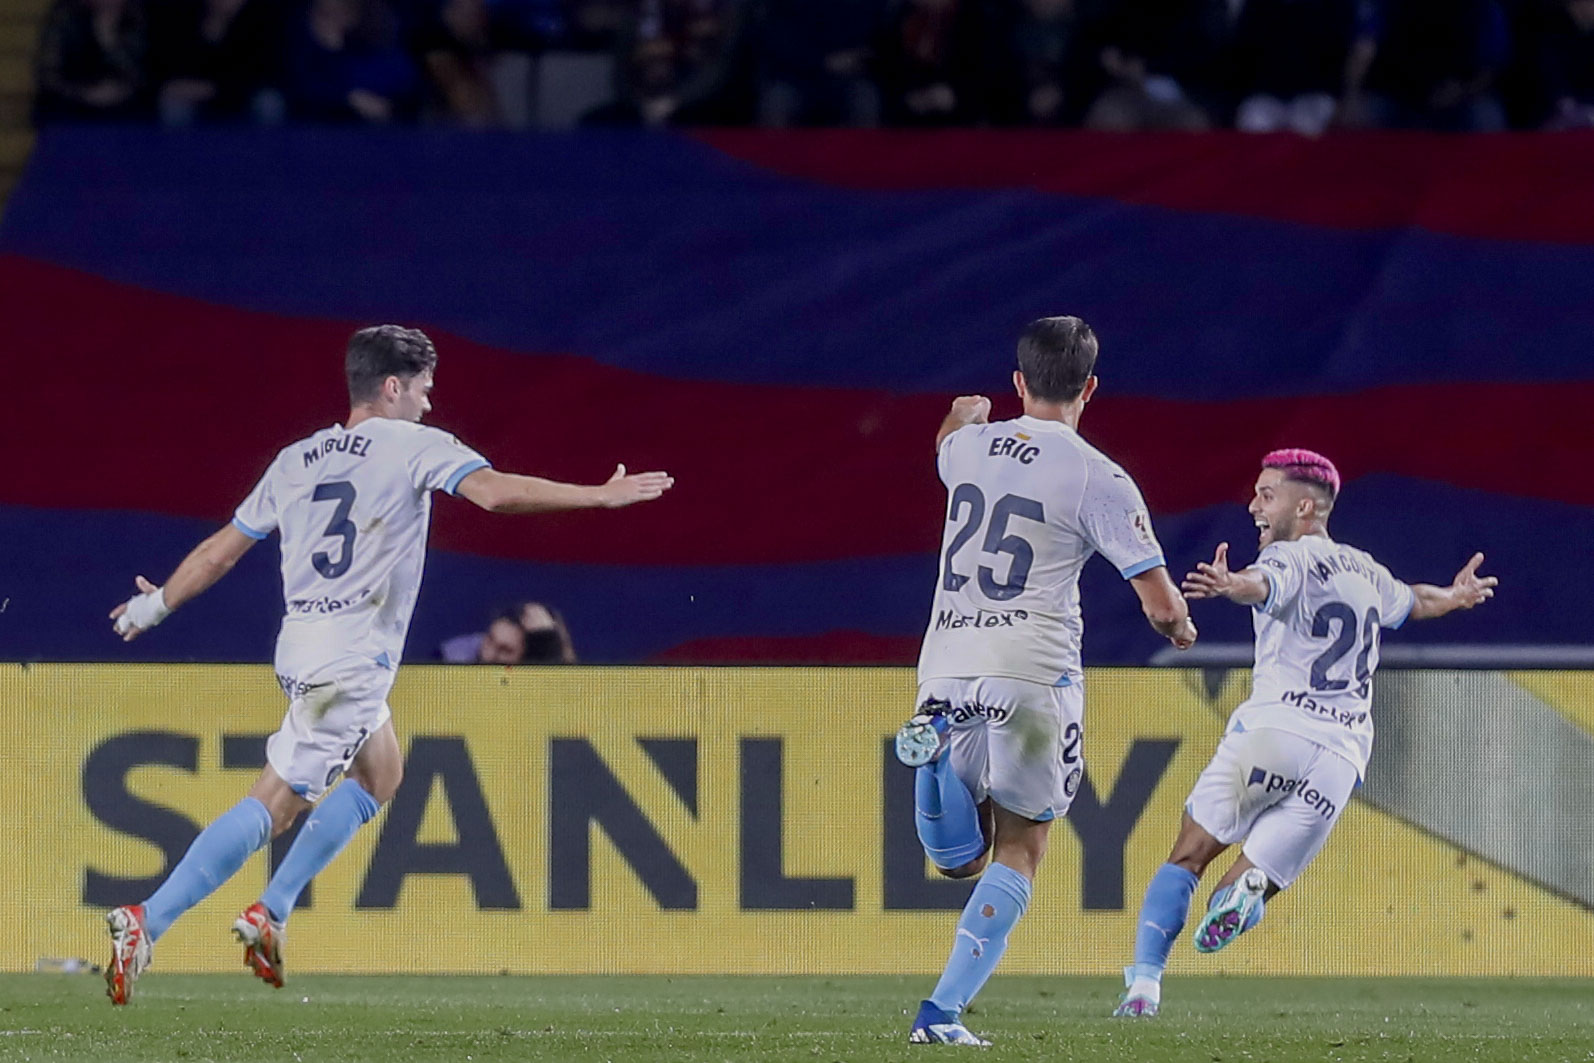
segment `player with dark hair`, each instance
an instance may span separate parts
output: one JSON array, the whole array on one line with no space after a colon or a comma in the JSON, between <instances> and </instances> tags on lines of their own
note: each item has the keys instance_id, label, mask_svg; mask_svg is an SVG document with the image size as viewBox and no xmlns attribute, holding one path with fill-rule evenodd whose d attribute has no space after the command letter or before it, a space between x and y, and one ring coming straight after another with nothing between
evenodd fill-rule
<instances>
[{"instance_id":1,"label":"player with dark hair","mask_svg":"<svg viewBox=\"0 0 1594 1063\"><path fill-rule=\"evenodd\" d=\"M1266 454L1248 509L1260 531L1257 563L1237 572L1228 568L1228 543L1218 545L1213 560L1187 575L1182 588L1189 599L1223 598L1253 607L1256 648L1252 695L1232 713L1218 749L1192 789L1172 852L1148 886L1139 915L1133 966L1124 969L1127 989L1114 1015L1149 1018L1159 1011L1161 979L1172 944L1184 926L1197 881L1211 862L1232 845L1243 843L1241 854L1220 880L1193 937L1198 951L1215 952L1261 921L1267 900L1294 881L1320 850L1364 773L1372 747L1372 677L1378 665L1380 629L1473 607L1492 597L1497 579L1476 575L1484 556L1475 553L1447 587L1401 583L1366 552L1331 540L1326 523L1340 491L1340 474L1329 460L1309 450L1289 449Z\"/></svg>"},{"instance_id":2,"label":"player with dark hair","mask_svg":"<svg viewBox=\"0 0 1594 1063\"><path fill-rule=\"evenodd\" d=\"M912 1023L911 1043L986 1044L963 1025L962 1012L992 974L1027 903L1053 820L1067 812L1083 774L1083 684L1078 577L1083 564L1099 550L1132 586L1152 627L1183 650L1197 639L1185 602L1170 578L1139 491L1125 471L1078 435L1079 420L1096 390L1097 339L1088 325L1074 316L1033 321L1019 342L1014 385L1023 405L1022 417L989 424L990 401L978 395L956 398L936 437L938 471L949 493L936 593L918 667L918 711L897 735L897 756L915 769L916 827L925 852L942 874L956 879L982 875L962 914L945 971Z\"/></svg>"},{"instance_id":3,"label":"player with dark hair","mask_svg":"<svg viewBox=\"0 0 1594 1063\"><path fill-rule=\"evenodd\" d=\"M176 919L229 879L251 855L313 806L310 816L262 895L233 924L251 971L272 985L282 986L284 925L302 889L397 790L402 774L402 756L386 700L400 660L421 579L433 491L459 495L494 513L526 513L620 507L660 497L674 482L665 472L626 475L623 465L602 485L584 486L501 472L450 434L418 423L429 410L437 353L420 331L386 325L360 330L349 342L345 364L350 400L349 417L281 450L229 523L198 545L160 588L138 576L139 593L110 612L118 634L131 641L217 582L254 544L279 530L285 611L275 652L276 677L289 703L280 728L267 742L267 764L245 798L202 831L170 875L146 901L107 913L114 950L105 974L112 1003L126 1004L157 940Z\"/></svg>"}]
</instances>

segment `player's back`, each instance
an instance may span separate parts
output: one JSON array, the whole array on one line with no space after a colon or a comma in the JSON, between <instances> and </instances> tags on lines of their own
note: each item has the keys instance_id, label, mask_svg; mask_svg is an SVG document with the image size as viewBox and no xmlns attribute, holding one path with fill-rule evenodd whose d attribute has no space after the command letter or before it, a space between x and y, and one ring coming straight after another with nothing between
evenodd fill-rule
<instances>
[{"instance_id":1,"label":"player's back","mask_svg":"<svg viewBox=\"0 0 1594 1063\"><path fill-rule=\"evenodd\" d=\"M965 427L945 437L938 455L938 468L949 495L934 603L919 662L919 680L940 677L1004 676L1051 684L1079 678L1082 629L1077 576L1089 555L1101 548L1126 577L1164 563L1138 491L1126 473L1065 423L1025 416L1013 420Z\"/></svg>"},{"instance_id":2,"label":"player's back","mask_svg":"<svg viewBox=\"0 0 1594 1063\"><path fill-rule=\"evenodd\" d=\"M1258 556L1257 567L1269 580L1269 596L1255 610L1256 652L1252 696L1242 710L1250 725L1285 723L1288 729L1308 735L1365 766L1372 738L1371 704L1372 678L1379 663L1380 629L1400 627L1410 613L1413 592L1366 552L1334 541L1325 535L1308 535L1296 540L1271 543Z\"/></svg>"},{"instance_id":3,"label":"player's back","mask_svg":"<svg viewBox=\"0 0 1594 1063\"><path fill-rule=\"evenodd\" d=\"M337 424L282 449L235 519L246 533L261 537L273 527L281 532L281 564L285 603L282 638L303 641L312 638L325 644L328 654L355 652L396 664L401 654L423 569L432 489L453 490L463 476L487 463L444 431L406 421L372 417L349 429Z\"/></svg>"}]
</instances>

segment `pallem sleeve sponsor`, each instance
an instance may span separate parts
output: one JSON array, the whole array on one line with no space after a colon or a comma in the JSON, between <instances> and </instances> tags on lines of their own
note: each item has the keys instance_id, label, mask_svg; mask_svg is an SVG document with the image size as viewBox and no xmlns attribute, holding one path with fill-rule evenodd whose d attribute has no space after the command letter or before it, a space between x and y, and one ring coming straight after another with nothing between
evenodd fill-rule
<instances>
[{"instance_id":1,"label":"pallem sleeve sponsor","mask_svg":"<svg viewBox=\"0 0 1594 1063\"><path fill-rule=\"evenodd\" d=\"M1092 462L1081 498L1078 517L1079 526L1090 545L1110 561L1123 577L1127 579L1165 564L1162 550L1153 530L1150 517L1138 488L1124 471L1108 463Z\"/></svg>"},{"instance_id":2,"label":"pallem sleeve sponsor","mask_svg":"<svg viewBox=\"0 0 1594 1063\"><path fill-rule=\"evenodd\" d=\"M413 448L408 458L408 468L412 484L419 490L428 491L442 490L452 495L465 476L490 464L482 455L460 442L455 436L437 429L422 426L414 437Z\"/></svg>"},{"instance_id":3,"label":"pallem sleeve sponsor","mask_svg":"<svg viewBox=\"0 0 1594 1063\"><path fill-rule=\"evenodd\" d=\"M278 527L279 521L273 481L276 462L274 461L250 493L237 509L232 520L233 526L253 539L262 540Z\"/></svg>"}]
</instances>

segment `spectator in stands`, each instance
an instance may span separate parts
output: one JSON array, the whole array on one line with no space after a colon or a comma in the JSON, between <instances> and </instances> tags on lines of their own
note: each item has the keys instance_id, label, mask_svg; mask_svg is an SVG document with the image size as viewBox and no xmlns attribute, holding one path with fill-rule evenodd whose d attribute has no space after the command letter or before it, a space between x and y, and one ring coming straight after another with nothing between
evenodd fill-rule
<instances>
[{"instance_id":1,"label":"spectator in stands","mask_svg":"<svg viewBox=\"0 0 1594 1063\"><path fill-rule=\"evenodd\" d=\"M598 124L639 124L649 126L746 123L751 117L751 86L736 84L743 73L748 23L743 0L641 0L619 36L616 53L616 101L588 118Z\"/></svg>"},{"instance_id":2,"label":"spectator in stands","mask_svg":"<svg viewBox=\"0 0 1594 1063\"><path fill-rule=\"evenodd\" d=\"M619 40L630 20L629 14L636 0L568 0L566 11L566 31L562 45L572 50L587 51L614 51L618 46Z\"/></svg>"},{"instance_id":3,"label":"spectator in stands","mask_svg":"<svg viewBox=\"0 0 1594 1063\"><path fill-rule=\"evenodd\" d=\"M38 121L115 121L146 116L149 106L147 69L148 37L144 8L137 0L56 0L46 18L39 45L35 114Z\"/></svg>"},{"instance_id":4,"label":"spectator in stands","mask_svg":"<svg viewBox=\"0 0 1594 1063\"><path fill-rule=\"evenodd\" d=\"M578 661L567 625L558 611L542 603L529 601L521 604L518 611L518 619L525 636L523 659L526 663L541 663L548 664L563 663L572 664Z\"/></svg>"},{"instance_id":5,"label":"spectator in stands","mask_svg":"<svg viewBox=\"0 0 1594 1063\"><path fill-rule=\"evenodd\" d=\"M1086 124L1093 128L1117 131L1152 130L1203 130L1214 124L1210 111L1218 94L1217 69L1226 43L1228 20L1227 0L1123 0L1107 9L1094 29L1098 42L1097 61L1106 78L1106 86L1087 112Z\"/></svg>"},{"instance_id":6,"label":"spectator in stands","mask_svg":"<svg viewBox=\"0 0 1594 1063\"><path fill-rule=\"evenodd\" d=\"M1055 125L1080 118L1084 110L1082 96L1088 89L1080 72L1089 68L1084 42L1082 10L1086 0L1018 0L1017 9L1006 33L1010 61L993 65L998 84L993 87L992 118L1002 124ZM1009 77L1001 78L1004 66Z\"/></svg>"},{"instance_id":7,"label":"spectator in stands","mask_svg":"<svg viewBox=\"0 0 1594 1063\"><path fill-rule=\"evenodd\" d=\"M416 47L437 97L440 111L446 118L463 125L480 128L500 124L502 110L491 74L495 48L492 23L486 0L443 0L424 22L416 42Z\"/></svg>"},{"instance_id":8,"label":"spectator in stands","mask_svg":"<svg viewBox=\"0 0 1594 1063\"><path fill-rule=\"evenodd\" d=\"M879 47L878 69L883 111L887 124L911 126L949 126L974 124L983 114L982 90L983 27L975 0L899 0L885 27Z\"/></svg>"},{"instance_id":9,"label":"spectator in stands","mask_svg":"<svg viewBox=\"0 0 1594 1063\"><path fill-rule=\"evenodd\" d=\"M1383 0L1376 8L1371 37L1377 50L1368 73L1364 114L1350 116L1352 121L1385 128L1472 132L1492 132L1505 128L1505 113L1492 88L1510 50L1503 13L1494 0Z\"/></svg>"},{"instance_id":10,"label":"spectator in stands","mask_svg":"<svg viewBox=\"0 0 1594 1063\"><path fill-rule=\"evenodd\" d=\"M295 19L289 33L284 90L290 115L299 120L338 123L384 123L413 116L420 82L414 64L399 45L398 22L393 12L379 0L310 0L302 17Z\"/></svg>"},{"instance_id":11,"label":"spectator in stands","mask_svg":"<svg viewBox=\"0 0 1594 1063\"><path fill-rule=\"evenodd\" d=\"M766 126L837 125L860 127L878 125L880 116L880 95L870 76L874 41L885 13L884 0L768 0L760 29L760 56L759 121Z\"/></svg>"},{"instance_id":12,"label":"spectator in stands","mask_svg":"<svg viewBox=\"0 0 1594 1063\"><path fill-rule=\"evenodd\" d=\"M280 26L272 0L167 0L152 13L153 67L160 84L158 99L159 113L164 124L179 126L201 121L281 121L283 108L281 94L275 90L282 47Z\"/></svg>"},{"instance_id":13,"label":"spectator in stands","mask_svg":"<svg viewBox=\"0 0 1594 1063\"><path fill-rule=\"evenodd\" d=\"M485 632L456 636L445 641L438 649L444 663L516 664L521 663L576 663L577 659L570 634L564 620L556 609L537 601L525 601L494 615Z\"/></svg>"},{"instance_id":14,"label":"spectator in stands","mask_svg":"<svg viewBox=\"0 0 1594 1063\"><path fill-rule=\"evenodd\" d=\"M1355 92L1348 76L1366 63L1353 64L1352 49L1367 39L1372 26L1371 0L1244 0L1235 34L1233 69L1241 101L1235 119L1236 128L1249 132L1291 131L1314 136L1324 132L1338 112L1341 99Z\"/></svg>"},{"instance_id":15,"label":"spectator in stands","mask_svg":"<svg viewBox=\"0 0 1594 1063\"><path fill-rule=\"evenodd\" d=\"M1534 76L1533 97L1536 124L1548 129L1594 128L1594 0L1558 0L1533 42L1531 64Z\"/></svg>"}]
</instances>

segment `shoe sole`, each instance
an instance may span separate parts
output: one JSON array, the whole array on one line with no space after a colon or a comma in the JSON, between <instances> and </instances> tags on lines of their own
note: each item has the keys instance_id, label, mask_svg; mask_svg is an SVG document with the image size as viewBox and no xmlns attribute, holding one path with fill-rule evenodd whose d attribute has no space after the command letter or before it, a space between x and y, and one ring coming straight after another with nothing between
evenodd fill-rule
<instances>
[{"instance_id":1,"label":"shoe sole","mask_svg":"<svg viewBox=\"0 0 1594 1063\"><path fill-rule=\"evenodd\" d=\"M117 934L126 930L116 918L116 911L105 914L105 920L113 939L113 952L105 971L106 991L107 995L113 1005L124 1006L131 1001L136 974L130 977L127 970L129 961L123 954L123 948L121 942L117 940ZM136 946L133 951L136 955Z\"/></svg>"},{"instance_id":2,"label":"shoe sole","mask_svg":"<svg viewBox=\"0 0 1594 1063\"><path fill-rule=\"evenodd\" d=\"M260 943L261 935L257 927L242 918L234 924L234 933L240 943L245 946L244 965L257 978L278 989L284 986L280 949L274 959L266 954Z\"/></svg>"}]
</instances>

